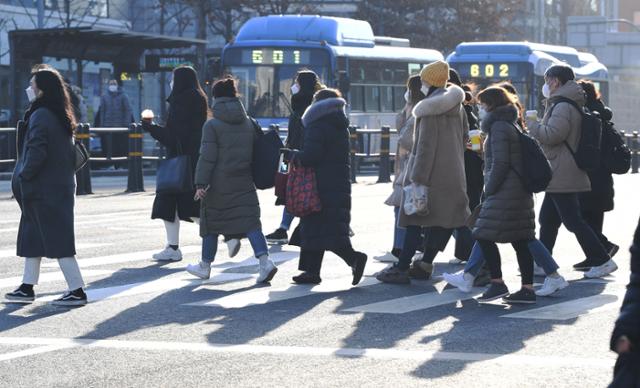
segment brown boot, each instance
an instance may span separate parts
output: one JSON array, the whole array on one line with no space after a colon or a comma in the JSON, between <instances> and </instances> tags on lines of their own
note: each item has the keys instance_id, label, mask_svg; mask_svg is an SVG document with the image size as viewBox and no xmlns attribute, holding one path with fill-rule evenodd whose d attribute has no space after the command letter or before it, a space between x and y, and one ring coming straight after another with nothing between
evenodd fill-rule
<instances>
[{"instance_id":1,"label":"brown boot","mask_svg":"<svg viewBox=\"0 0 640 388\"><path fill-rule=\"evenodd\" d=\"M409 277L420 280L429 280L433 271L433 264L425 262L421 260L417 260L412 262L411 266L409 269Z\"/></svg>"}]
</instances>

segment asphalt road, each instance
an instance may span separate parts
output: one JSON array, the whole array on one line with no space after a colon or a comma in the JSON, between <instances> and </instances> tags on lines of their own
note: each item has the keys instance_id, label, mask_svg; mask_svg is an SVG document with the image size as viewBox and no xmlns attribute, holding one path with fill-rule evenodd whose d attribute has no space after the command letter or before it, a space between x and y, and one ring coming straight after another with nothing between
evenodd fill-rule
<instances>
[{"instance_id":1,"label":"asphalt road","mask_svg":"<svg viewBox=\"0 0 640 388\"><path fill-rule=\"evenodd\" d=\"M554 254L571 286L531 306L479 305L472 297L482 292L481 288L468 295L445 287L440 274L461 269L447 263L453 254L453 242L437 259L435 279L399 286L381 284L369 275L358 287L350 288L350 270L335 256L327 254L322 274L323 284L313 287L292 285L290 277L297 273L297 248L273 249L272 256L281 268L270 286L255 286L257 264L245 239L239 256L230 260L222 243L211 281L195 281L182 270L187 263L197 262L200 242L196 225L182 225L181 244L186 258L181 262L162 265L149 261L150 254L162 248L165 240L162 222L150 220L153 180L147 181L148 193L122 194L126 181L122 178L101 178L95 181L96 194L77 198L76 231L79 258L91 304L70 310L46 304L66 289L56 261L44 260L36 304L26 305L0 304L0 387L201 387L276 386L335 387L387 386L472 387L604 387L609 382L615 357L608 349L609 336L628 280L629 246L640 211L637 194L640 175L616 176L616 209L606 216L605 230L610 239L623 247L615 259L621 269L604 280L584 280L570 265L584 258L574 237L562 229ZM387 265L374 259L391 249L393 210L382 204L391 189L389 184L375 184L373 179L363 178L353 189L353 245L371 256L366 273L371 274ZM14 252L20 210L9 195L8 182L0 182L0 292L5 293L20 284L23 262ZM270 232L279 224L282 207L275 207L272 191L260 193L264 230ZM515 291L520 283L512 247L501 246L506 282Z\"/></svg>"}]
</instances>

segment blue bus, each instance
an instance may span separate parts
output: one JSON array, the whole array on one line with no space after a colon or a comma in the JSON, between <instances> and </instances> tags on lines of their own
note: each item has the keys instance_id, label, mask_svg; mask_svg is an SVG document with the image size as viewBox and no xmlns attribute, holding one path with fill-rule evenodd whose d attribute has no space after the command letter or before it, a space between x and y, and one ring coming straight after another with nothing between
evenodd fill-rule
<instances>
[{"instance_id":1,"label":"blue bus","mask_svg":"<svg viewBox=\"0 0 640 388\"><path fill-rule=\"evenodd\" d=\"M456 69L464 81L475 83L480 89L497 82L510 81L517 89L525 109L539 109L542 105L542 87L544 83L543 75L546 69L553 64L564 63L571 65L578 79L589 79L593 81L606 101L608 97L608 70L593 54L579 52L572 47L523 42L480 42L468 43L464 42L458 45L453 53L448 56L447 60L451 67Z\"/></svg>"},{"instance_id":2,"label":"blue bus","mask_svg":"<svg viewBox=\"0 0 640 388\"><path fill-rule=\"evenodd\" d=\"M221 58L223 73L230 74L239 79L239 91L249 114L256 118L263 127L274 123L286 128L289 114L290 89L296 71L306 68L315 71L326 86L340 88L349 103L349 112L351 123L362 128L379 128L383 125L394 126L395 115L404 105L404 94L408 76L417 73L425 63L444 59L443 55L437 50L411 48L407 39L374 36L371 26L367 21L344 18L303 15L281 15L251 18L241 27L235 39L224 47Z\"/></svg>"}]
</instances>

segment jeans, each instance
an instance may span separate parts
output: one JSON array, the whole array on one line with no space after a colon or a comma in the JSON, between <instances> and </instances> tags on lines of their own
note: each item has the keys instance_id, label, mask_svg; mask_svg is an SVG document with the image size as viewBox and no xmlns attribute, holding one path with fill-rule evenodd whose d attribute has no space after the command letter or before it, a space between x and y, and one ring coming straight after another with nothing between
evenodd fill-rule
<instances>
[{"instance_id":1,"label":"jeans","mask_svg":"<svg viewBox=\"0 0 640 388\"><path fill-rule=\"evenodd\" d=\"M287 213L286 206L283 210L282 220L280 225L280 229L285 229L283 230L288 231L290 228L295 216L294 216L288 212Z\"/></svg>"},{"instance_id":2,"label":"jeans","mask_svg":"<svg viewBox=\"0 0 640 388\"><path fill-rule=\"evenodd\" d=\"M254 256L258 258L262 256L268 255L268 249L266 240L260 228L246 234L254 252ZM218 234L210 234L202 238L202 261L210 263L214 261L217 250Z\"/></svg>"},{"instance_id":3,"label":"jeans","mask_svg":"<svg viewBox=\"0 0 640 388\"><path fill-rule=\"evenodd\" d=\"M518 264L520 268L522 285L529 285L533 284L533 258L528 247L528 241L522 240L511 243L516 252ZM501 279L502 277L500 256L496 242L485 240L476 240L481 249L489 267L492 279Z\"/></svg>"},{"instance_id":4,"label":"jeans","mask_svg":"<svg viewBox=\"0 0 640 388\"><path fill-rule=\"evenodd\" d=\"M536 264L543 268L545 274L549 275L555 273L559 267L546 247L538 240L536 239L528 241L528 247L530 252L533 257ZM475 277L476 277L484 264L485 260L482 250L479 245L475 243L468 261L464 269L464 273L469 273Z\"/></svg>"},{"instance_id":5,"label":"jeans","mask_svg":"<svg viewBox=\"0 0 640 388\"><path fill-rule=\"evenodd\" d=\"M540 240L547 248L552 253L560 225L564 224L567 229L575 235L587 259L595 263L595 265L600 265L609 260L610 258L605 248L598 238L596 234L582 217L577 193L546 193L544 198L539 217L540 227Z\"/></svg>"},{"instance_id":6,"label":"jeans","mask_svg":"<svg viewBox=\"0 0 640 388\"><path fill-rule=\"evenodd\" d=\"M393 248L396 249L402 249L406 233L406 229L398 226L398 222L400 207L394 207L395 222Z\"/></svg>"}]
</instances>

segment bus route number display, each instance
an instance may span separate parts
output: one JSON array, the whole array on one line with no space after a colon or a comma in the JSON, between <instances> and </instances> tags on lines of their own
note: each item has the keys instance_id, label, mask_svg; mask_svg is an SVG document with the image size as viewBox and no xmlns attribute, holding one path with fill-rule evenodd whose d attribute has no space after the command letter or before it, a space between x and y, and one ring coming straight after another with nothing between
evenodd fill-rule
<instances>
[{"instance_id":1,"label":"bus route number display","mask_svg":"<svg viewBox=\"0 0 640 388\"><path fill-rule=\"evenodd\" d=\"M291 64L295 65L309 63L309 50L283 49L252 49L250 50L243 50L242 55L242 62L256 65L265 64L272 64L276 65L281 64Z\"/></svg>"},{"instance_id":2,"label":"bus route number display","mask_svg":"<svg viewBox=\"0 0 640 388\"><path fill-rule=\"evenodd\" d=\"M495 64L490 63L486 64L469 64L469 75L474 78L506 78L513 77L512 67L508 64L504 63L502 64Z\"/></svg>"}]
</instances>

